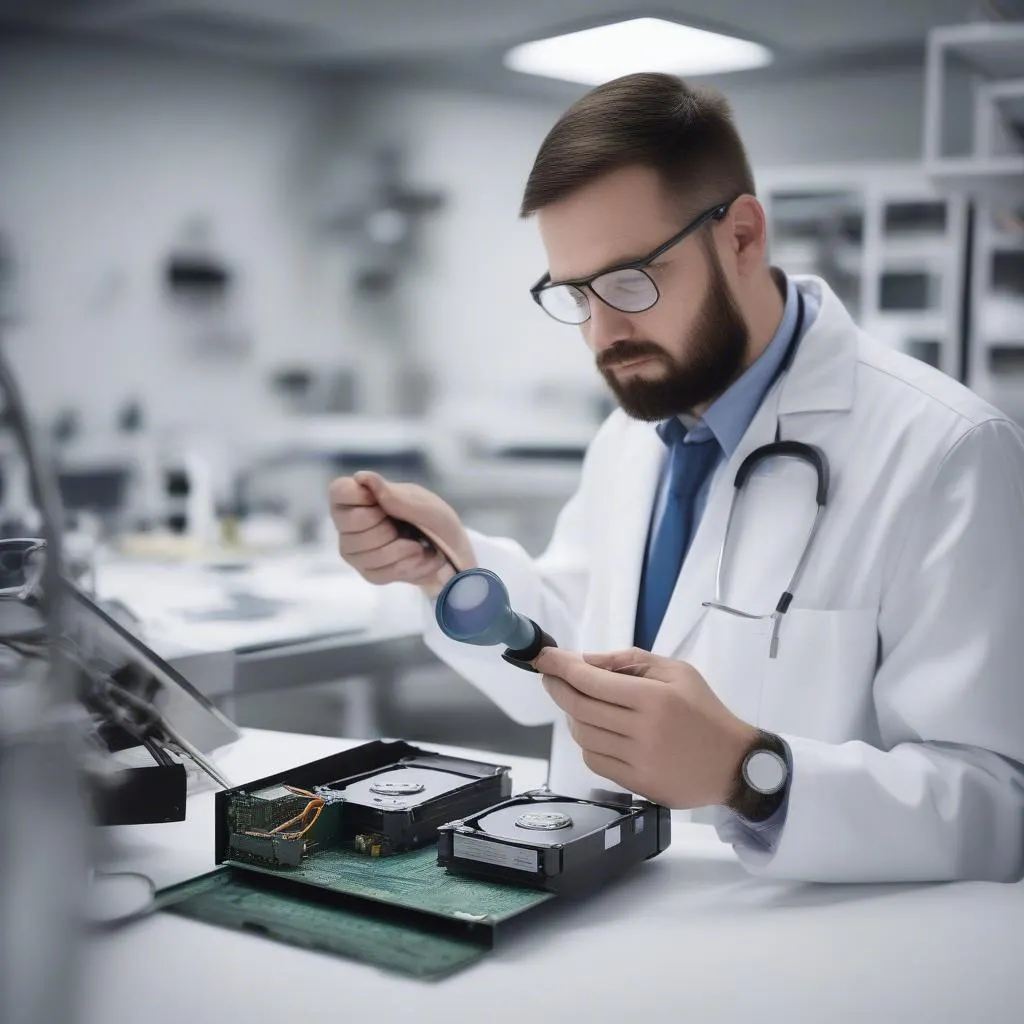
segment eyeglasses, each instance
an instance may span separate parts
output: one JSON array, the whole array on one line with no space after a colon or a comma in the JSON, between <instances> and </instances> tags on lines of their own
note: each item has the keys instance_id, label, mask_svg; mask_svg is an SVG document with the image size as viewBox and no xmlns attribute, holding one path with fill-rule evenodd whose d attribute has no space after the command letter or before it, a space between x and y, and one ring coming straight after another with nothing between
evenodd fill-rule
<instances>
[{"instance_id":1,"label":"eyeglasses","mask_svg":"<svg viewBox=\"0 0 1024 1024\"><path fill-rule=\"evenodd\" d=\"M39 587L44 572L46 541L38 538L0 538L0 600L23 600L35 594Z\"/></svg>"},{"instance_id":2,"label":"eyeglasses","mask_svg":"<svg viewBox=\"0 0 1024 1024\"><path fill-rule=\"evenodd\" d=\"M585 323L591 316L590 301L584 289L589 290L608 306L621 312L636 313L646 311L655 305L660 296L657 286L645 269L659 257L710 221L722 221L734 199L706 210L668 240L643 258L616 266L583 279L553 283L547 273L529 290L534 301L554 319L565 324L578 325Z\"/></svg>"}]
</instances>

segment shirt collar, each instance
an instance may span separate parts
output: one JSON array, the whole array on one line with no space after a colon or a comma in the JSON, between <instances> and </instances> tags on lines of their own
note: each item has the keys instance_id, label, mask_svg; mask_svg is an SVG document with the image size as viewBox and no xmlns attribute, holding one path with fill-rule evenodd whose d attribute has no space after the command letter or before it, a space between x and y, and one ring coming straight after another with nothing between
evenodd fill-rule
<instances>
[{"instance_id":1,"label":"shirt collar","mask_svg":"<svg viewBox=\"0 0 1024 1024\"><path fill-rule=\"evenodd\" d=\"M702 442L713 436L728 459L734 453L768 390L775 379L785 359L796 325L798 313L798 299L795 283L787 277L784 311L778 329L766 349L708 409L701 419L682 413L678 418L687 431L686 438L687 442ZM666 430L666 422L656 428L663 441L671 444L671 436L676 430Z\"/></svg>"}]
</instances>

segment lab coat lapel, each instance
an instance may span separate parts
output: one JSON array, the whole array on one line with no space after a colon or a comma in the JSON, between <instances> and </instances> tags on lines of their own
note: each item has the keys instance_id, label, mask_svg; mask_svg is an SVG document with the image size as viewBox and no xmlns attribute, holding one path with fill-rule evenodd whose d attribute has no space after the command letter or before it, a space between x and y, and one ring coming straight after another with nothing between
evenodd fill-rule
<instances>
[{"instance_id":1,"label":"lab coat lapel","mask_svg":"<svg viewBox=\"0 0 1024 1024\"><path fill-rule=\"evenodd\" d=\"M651 425L635 423L630 425L636 436L624 446L606 521L612 527L605 533L605 547L602 557L609 569L608 584L608 613L606 634L601 640L611 650L633 647L636 612L643 564L651 516L662 464L666 454L665 445Z\"/></svg>"},{"instance_id":2,"label":"lab coat lapel","mask_svg":"<svg viewBox=\"0 0 1024 1024\"><path fill-rule=\"evenodd\" d=\"M671 657L683 647L707 611L702 603L714 599L717 564L730 507L735 493L734 482L737 470L747 456L756 449L773 441L781 421L781 436L797 440L786 427L787 420L799 413L841 413L852 408L856 376L856 327L841 303L824 281L814 276L794 277L798 287L813 290L821 302L819 312L800 343L790 370L771 387L733 456L716 472L698 529L691 544L653 648L653 653ZM763 591L761 578L770 575L770 564L756 559L743 563L745 589L755 594ZM761 528L768 530L773 525L762 517Z\"/></svg>"}]
</instances>

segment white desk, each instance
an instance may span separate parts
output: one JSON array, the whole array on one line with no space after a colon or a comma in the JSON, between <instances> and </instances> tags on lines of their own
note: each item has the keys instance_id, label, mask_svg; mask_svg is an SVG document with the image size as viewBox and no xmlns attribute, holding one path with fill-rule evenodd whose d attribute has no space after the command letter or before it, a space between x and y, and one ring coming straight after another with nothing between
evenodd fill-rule
<instances>
[{"instance_id":1,"label":"white desk","mask_svg":"<svg viewBox=\"0 0 1024 1024\"><path fill-rule=\"evenodd\" d=\"M100 560L96 568L96 592L101 599L119 601L142 623L151 646L162 654L203 653L253 649L314 638L369 635L385 638L419 632L421 613L415 588L402 585L375 587L345 565L335 551L318 547L293 549L244 559L226 557L222 563L178 562L109 556Z\"/></svg>"},{"instance_id":2,"label":"white desk","mask_svg":"<svg viewBox=\"0 0 1024 1024\"><path fill-rule=\"evenodd\" d=\"M107 556L96 567L96 590L101 599L119 601L139 620L146 643L178 666L196 687L232 718L234 697L348 678L364 680L348 692L359 710L359 721L369 728L389 699L395 677L409 666L436 662L422 641L422 599L416 588L404 585L372 586L347 567L333 550L311 547L255 557L235 567L227 559L223 566ZM256 615L249 618L232 610L237 603L256 602Z\"/></svg>"},{"instance_id":3,"label":"white desk","mask_svg":"<svg viewBox=\"0 0 1024 1024\"><path fill-rule=\"evenodd\" d=\"M1024 885L969 883L940 886L820 886L767 883L748 876L709 826L679 824L671 848L616 886L575 906L558 907L460 975L433 984L388 975L366 966L162 913L90 944L83 1018L87 1024L228 1024L273 1021L476 1021L665 1021L710 1024L717 1021L824 1022L1017 1022L1024 1014L1021 949L1024 942ZM146 870L162 886L212 867L212 793L192 797L185 824L119 828L126 850L120 866ZM337 751L347 744L326 738L251 731L218 762L234 783L240 783ZM491 756L512 766L515 791L541 783L544 766L536 761Z\"/></svg>"}]
</instances>

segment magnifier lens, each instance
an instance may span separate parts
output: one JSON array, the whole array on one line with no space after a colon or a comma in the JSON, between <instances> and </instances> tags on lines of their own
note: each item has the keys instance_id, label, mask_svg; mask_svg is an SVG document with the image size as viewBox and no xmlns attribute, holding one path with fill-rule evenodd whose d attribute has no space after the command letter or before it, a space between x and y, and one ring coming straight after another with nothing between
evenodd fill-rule
<instances>
[{"instance_id":1,"label":"magnifier lens","mask_svg":"<svg viewBox=\"0 0 1024 1024\"><path fill-rule=\"evenodd\" d=\"M486 600L491 590L490 581L479 575L467 575L454 582L447 596L447 607L458 612L470 612L480 607Z\"/></svg>"},{"instance_id":2,"label":"magnifier lens","mask_svg":"<svg viewBox=\"0 0 1024 1024\"><path fill-rule=\"evenodd\" d=\"M468 570L454 579L438 599L438 623L449 637L464 642L484 644L498 644L508 627L511 614L508 595L502 583L494 574L484 570Z\"/></svg>"}]
</instances>

